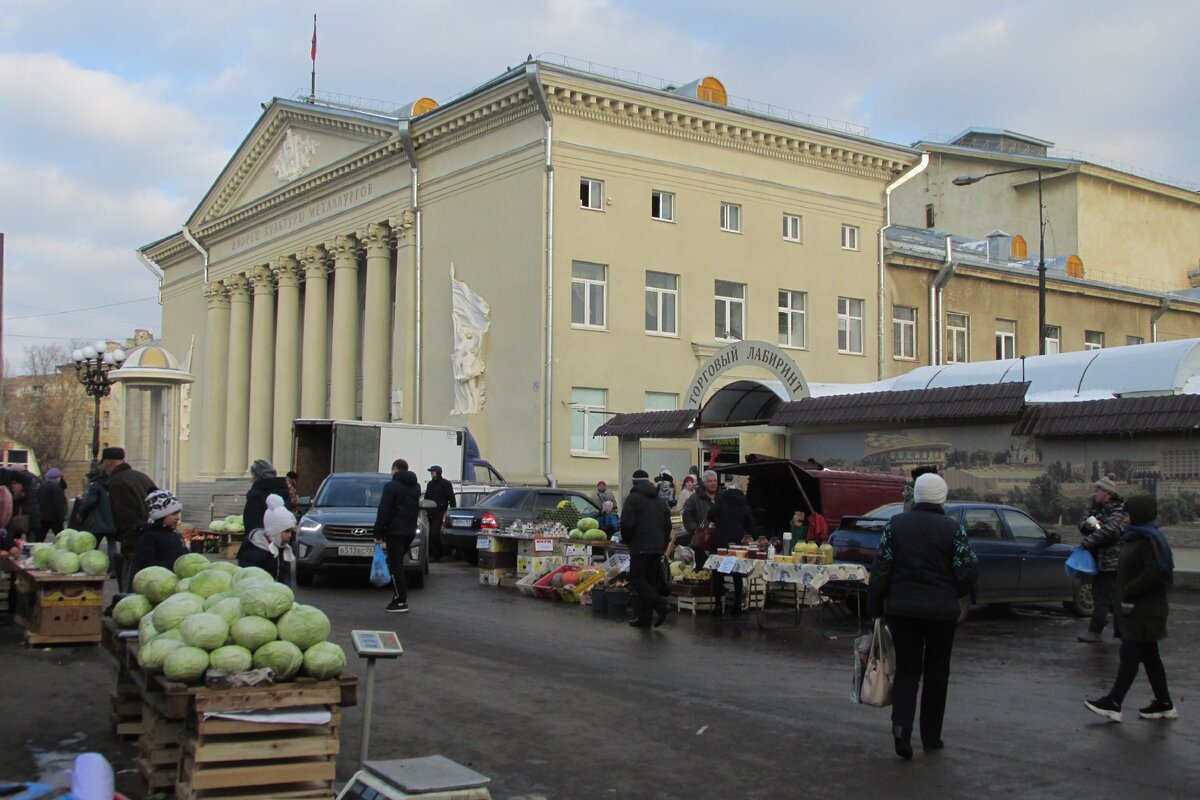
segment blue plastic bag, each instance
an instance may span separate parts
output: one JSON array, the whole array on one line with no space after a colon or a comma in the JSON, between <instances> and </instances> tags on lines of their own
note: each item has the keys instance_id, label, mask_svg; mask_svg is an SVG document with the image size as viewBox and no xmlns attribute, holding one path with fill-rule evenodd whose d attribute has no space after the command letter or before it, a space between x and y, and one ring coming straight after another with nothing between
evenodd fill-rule
<instances>
[{"instance_id":1,"label":"blue plastic bag","mask_svg":"<svg viewBox=\"0 0 1200 800\"><path fill-rule=\"evenodd\" d=\"M392 583L392 577L389 570L384 550L382 544L376 544L375 546L370 573L370 582L377 587L382 587Z\"/></svg>"},{"instance_id":2,"label":"blue plastic bag","mask_svg":"<svg viewBox=\"0 0 1200 800\"><path fill-rule=\"evenodd\" d=\"M1095 559L1091 552L1081 547L1076 547L1065 563L1065 570L1068 577L1075 578L1095 575L1098 571Z\"/></svg>"}]
</instances>

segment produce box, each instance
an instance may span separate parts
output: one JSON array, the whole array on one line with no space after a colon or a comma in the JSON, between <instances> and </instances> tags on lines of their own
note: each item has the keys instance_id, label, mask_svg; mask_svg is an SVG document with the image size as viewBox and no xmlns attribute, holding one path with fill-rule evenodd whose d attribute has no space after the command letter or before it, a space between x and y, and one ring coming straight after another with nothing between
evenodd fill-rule
<instances>
[{"instance_id":1,"label":"produce box","mask_svg":"<svg viewBox=\"0 0 1200 800\"><path fill-rule=\"evenodd\" d=\"M587 545L579 543L564 543L562 549L564 560L567 565L586 565L591 563L591 548Z\"/></svg>"},{"instance_id":2,"label":"produce box","mask_svg":"<svg viewBox=\"0 0 1200 800\"><path fill-rule=\"evenodd\" d=\"M500 568L496 569L483 569L479 570L480 580L481 585L499 586L500 582L503 577L511 576L515 577L515 569Z\"/></svg>"},{"instance_id":3,"label":"produce box","mask_svg":"<svg viewBox=\"0 0 1200 800\"><path fill-rule=\"evenodd\" d=\"M478 555L480 569L492 570L499 569L517 570L517 554L514 549L513 551L503 552L479 551Z\"/></svg>"},{"instance_id":4,"label":"produce box","mask_svg":"<svg viewBox=\"0 0 1200 800\"><path fill-rule=\"evenodd\" d=\"M14 622L25 629L25 642L31 646L62 644L98 644L101 640L102 606L105 576L67 575L22 568L15 575L15 589L13 615Z\"/></svg>"},{"instance_id":5,"label":"produce box","mask_svg":"<svg viewBox=\"0 0 1200 800\"><path fill-rule=\"evenodd\" d=\"M549 569L555 567L562 566L564 562L562 556L547 556L531 557L518 555L517 560L517 571L518 575L524 575L535 572L544 574Z\"/></svg>"},{"instance_id":6,"label":"produce box","mask_svg":"<svg viewBox=\"0 0 1200 800\"><path fill-rule=\"evenodd\" d=\"M487 536L489 543L486 548L481 547L477 548L481 556L485 552L498 553L517 552L518 543L516 539L484 534L481 533L480 536Z\"/></svg>"},{"instance_id":7,"label":"produce box","mask_svg":"<svg viewBox=\"0 0 1200 800\"><path fill-rule=\"evenodd\" d=\"M517 553L518 557L526 557L530 558L562 555L562 538L539 537L534 539L525 539L519 540Z\"/></svg>"}]
</instances>

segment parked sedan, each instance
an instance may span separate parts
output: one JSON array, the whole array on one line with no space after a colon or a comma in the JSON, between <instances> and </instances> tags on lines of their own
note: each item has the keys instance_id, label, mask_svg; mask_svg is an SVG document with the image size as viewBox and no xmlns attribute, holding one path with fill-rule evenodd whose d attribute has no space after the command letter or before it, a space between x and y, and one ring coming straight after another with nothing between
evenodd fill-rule
<instances>
[{"instance_id":1,"label":"parked sedan","mask_svg":"<svg viewBox=\"0 0 1200 800\"><path fill-rule=\"evenodd\" d=\"M505 487L494 492L474 506L449 509L444 519L442 533L443 545L457 549L473 564L477 560L476 539L481 531L486 532L504 528L514 521L535 521L544 512L555 508L564 500L569 500L582 517L598 514L599 508L585 495L576 491L552 488L526 487Z\"/></svg>"},{"instance_id":2,"label":"parked sedan","mask_svg":"<svg viewBox=\"0 0 1200 800\"><path fill-rule=\"evenodd\" d=\"M945 512L963 525L978 556L978 581L972 596L964 599L963 617L972 604L1060 602L1080 617L1090 614L1093 606L1090 582L1073 579L1065 575L1065 561L1074 548L1062 543L1058 534L1046 530L1022 510L1001 503L946 503ZM903 510L903 504L893 503L877 508L860 517L845 517L829 539L836 559L871 564L883 528L889 518Z\"/></svg>"}]
</instances>

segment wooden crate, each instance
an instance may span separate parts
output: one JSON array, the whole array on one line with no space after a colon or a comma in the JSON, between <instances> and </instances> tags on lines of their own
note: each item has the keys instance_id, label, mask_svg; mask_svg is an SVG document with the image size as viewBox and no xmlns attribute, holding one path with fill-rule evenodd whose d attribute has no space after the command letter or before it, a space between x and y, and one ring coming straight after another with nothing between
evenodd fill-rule
<instances>
[{"instance_id":1,"label":"wooden crate","mask_svg":"<svg viewBox=\"0 0 1200 800\"><path fill-rule=\"evenodd\" d=\"M677 608L679 612L689 611L694 615L709 612L713 609L715 602L714 598L710 596L692 595L682 595L676 597Z\"/></svg>"},{"instance_id":2,"label":"wooden crate","mask_svg":"<svg viewBox=\"0 0 1200 800\"><path fill-rule=\"evenodd\" d=\"M30 569L19 569L14 576L15 585L13 621L25 630L25 641L28 646L100 644L102 636L101 616L105 576L65 575Z\"/></svg>"}]
</instances>

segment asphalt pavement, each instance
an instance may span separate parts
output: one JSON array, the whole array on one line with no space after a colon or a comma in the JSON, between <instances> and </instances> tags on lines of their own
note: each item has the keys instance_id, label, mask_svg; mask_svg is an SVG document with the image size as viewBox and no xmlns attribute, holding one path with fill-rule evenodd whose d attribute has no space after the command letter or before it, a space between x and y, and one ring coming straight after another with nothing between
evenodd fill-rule
<instances>
[{"instance_id":1,"label":"asphalt pavement","mask_svg":"<svg viewBox=\"0 0 1200 800\"><path fill-rule=\"evenodd\" d=\"M639 630L593 615L589 608L545 602L478 584L476 571L456 561L434 565L425 589L410 591L410 615L386 614L387 594L351 580L298 590L298 599L325 609L357 675L366 672L349 647L351 628L397 630L406 652L399 661L379 663L370 757L380 759L441 754L492 777L492 797L507 800L546 798L645 798L649 800L831 796L1062 798L1195 797L1200 777L1200 712L1188 702L1200 688L1198 628L1200 593L1177 591L1163 656L1181 719L1171 722L1139 720L1135 710L1152 698L1143 675L1133 686L1123 724L1108 723L1084 709L1083 698L1104 694L1116 670L1118 644L1082 645L1074 640L1085 624L1056 609L981 609L958 629L945 730L947 749L903 762L892 753L888 712L849 703L853 622L830 625L838 639L824 639L810 615L798 627L759 631L753 620L672 615L661 630ZM0 779L50 773L79 751L99 749L125 770L132 767L133 747L113 740L108 728L108 695L114 679L110 656L95 648L25 650L12 627L0 627L0 671L7 714L0 732ZM362 708L345 709L338 773L346 781L358 762ZM140 798L135 777L125 772L117 785ZM772 624L788 622L786 612L772 612Z\"/></svg>"}]
</instances>

